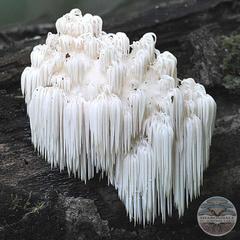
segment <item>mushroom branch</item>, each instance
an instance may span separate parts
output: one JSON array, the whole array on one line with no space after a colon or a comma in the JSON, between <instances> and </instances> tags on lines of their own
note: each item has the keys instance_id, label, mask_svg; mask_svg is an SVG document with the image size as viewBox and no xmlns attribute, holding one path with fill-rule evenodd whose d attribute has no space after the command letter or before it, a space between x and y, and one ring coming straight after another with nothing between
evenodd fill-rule
<instances>
[{"instance_id":1,"label":"mushroom branch","mask_svg":"<svg viewBox=\"0 0 240 240\"><path fill-rule=\"evenodd\" d=\"M184 214L184 210L192 199L200 195L200 187L203 182L203 172L209 165L209 151L215 120L216 104L212 97L206 93L205 88L190 78L181 80L177 78L177 60L169 51L161 52L155 48L156 38L155 33L146 33L141 39L130 44L129 38L122 31L115 34L102 32L102 18L88 14L83 15L79 9L74 9L56 21L57 34L49 33L45 44L34 47L31 56L31 66L24 69L21 79L21 87L25 100L30 121L32 143L37 151L54 167L59 167L61 171L67 168L68 174L85 181L94 177L94 173L99 172L106 174L109 182L117 189L119 197L123 202L130 220L143 225L154 222L157 216L161 216L162 222L166 221L167 216L171 216L173 205L178 211L180 217Z\"/></svg>"}]
</instances>

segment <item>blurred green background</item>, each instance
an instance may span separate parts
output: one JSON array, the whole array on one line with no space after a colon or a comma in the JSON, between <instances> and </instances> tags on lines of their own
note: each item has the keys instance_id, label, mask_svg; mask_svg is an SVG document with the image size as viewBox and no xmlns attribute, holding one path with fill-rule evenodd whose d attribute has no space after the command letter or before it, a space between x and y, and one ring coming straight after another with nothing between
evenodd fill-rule
<instances>
[{"instance_id":1,"label":"blurred green background","mask_svg":"<svg viewBox=\"0 0 240 240\"><path fill-rule=\"evenodd\" d=\"M81 9L83 13L90 12L93 14L107 15L111 11L115 9L120 5L133 2L135 2L130 0L0 0L0 27L7 26L14 24L22 24L36 22L45 22L54 21L63 14L67 12L71 9L76 7Z\"/></svg>"},{"instance_id":2,"label":"blurred green background","mask_svg":"<svg viewBox=\"0 0 240 240\"><path fill-rule=\"evenodd\" d=\"M146 11L150 9L155 9L164 8L168 6L173 5L185 3L191 4L196 2L198 0L0 0L0 28L7 27L14 24L23 24L38 23L55 22L57 18L61 17L65 13L69 12L73 8L78 8L82 10L83 14L88 12L92 14L96 14L101 16L105 20L109 22L115 21L116 19L121 22L122 20L131 18L138 17Z\"/></svg>"}]
</instances>

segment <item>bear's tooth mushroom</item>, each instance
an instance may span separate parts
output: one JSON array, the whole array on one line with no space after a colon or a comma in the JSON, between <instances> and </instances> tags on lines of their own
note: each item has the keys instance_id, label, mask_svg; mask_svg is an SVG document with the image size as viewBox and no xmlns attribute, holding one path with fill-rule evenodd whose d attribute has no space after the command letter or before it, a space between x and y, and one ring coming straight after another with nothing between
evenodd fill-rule
<instances>
[{"instance_id":1,"label":"bear's tooth mushroom","mask_svg":"<svg viewBox=\"0 0 240 240\"><path fill-rule=\"evenodd\" d=\"M54 167L59 167L62 172L66 167L68 174L86 181L94 176L95 171L107 175L109 183L113 184L117 190L119 197L124 203L130 220L144 225L154 223L156 216L161 216L162 222L166 221L167 216L172 214L172 204L176 207L180 216L184 214L184 210L190 201L200 195L200 187L203 182L203 171L208 167L210 145L214 127L216 111L216 104L212 97L206 93L205 88L190 78L182 80L177 78L177 59L168 51L162 53L155 49L156 39L155 33L147 33L139 40L131 44L126 34L121 32L108 34L102 31L102 21L100 17L89 14L82 15L80 9L74 9L56 21L57 34L49 33L45 44L34 47L31 56L31 66L24 69L21 79L21 88L24 95L30 122L32 142L36 150Z\"/></svg>"}]
</instances>

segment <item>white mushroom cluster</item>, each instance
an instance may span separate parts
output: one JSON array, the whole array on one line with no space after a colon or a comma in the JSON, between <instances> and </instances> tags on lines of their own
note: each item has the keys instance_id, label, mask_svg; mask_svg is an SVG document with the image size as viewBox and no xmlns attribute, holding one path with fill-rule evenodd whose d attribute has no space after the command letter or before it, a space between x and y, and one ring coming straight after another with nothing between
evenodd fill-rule
<instances>
[{"instance_id":1,"label":"white mushroom cluster","mask_svg":"<svg viewBox=\"0 0 240 240\"><path fill-rule=\"evenodd\" d=\"M209 159L209 150L214 126L216 110L216 104L212 97L206 93L205 88L190 78L181 80L177 78L177 59L169 52L161 52L155 49L156 37L155 33L146 33L141 39L130 44L129 38L122 32L108 34L102 31L102 18L88 14L82 15L81 10L75 9L58 19L56 23L57 34L48 33L46 44L35 46L31 54L31 66L25 68L22 74L21 81L22 92L25 97L30 122L32 141L35 148L53 167L59 167L61 172L66 168L69 174L79 178L85 182L99 172L107 175L109 181L117 190L120 198L125 205L130 220L141 224L153 223L157 216L161 216L163 223L170 214L174 205L178 210L179 216L182 216L189 202L200 194L200 187L203 182L203 171L208 167Z\"/></svg>"}]
</instances>

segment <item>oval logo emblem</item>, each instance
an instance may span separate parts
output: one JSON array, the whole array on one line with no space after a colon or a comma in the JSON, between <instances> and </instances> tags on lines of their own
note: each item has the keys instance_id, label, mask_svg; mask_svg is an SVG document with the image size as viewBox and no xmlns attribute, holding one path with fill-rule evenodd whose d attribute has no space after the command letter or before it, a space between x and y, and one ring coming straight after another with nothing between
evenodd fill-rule
<instances>
[{"instance_id":1,"label":"oval logo emblem","mask_svg":"<svg viewBox=\"0 0 240 240\"><path fill-rule=\"evenodd\" d=\"M237 221L237 213L235 208L231 201L223 197L218 196L214 196L207 199L201 204L198 210L197 217L198 223L201 229L207 234L213 236L223 236L229 233L234 227Z\"/></svg>"}]
</instances>

